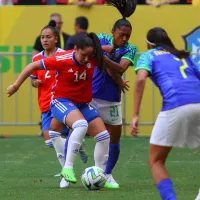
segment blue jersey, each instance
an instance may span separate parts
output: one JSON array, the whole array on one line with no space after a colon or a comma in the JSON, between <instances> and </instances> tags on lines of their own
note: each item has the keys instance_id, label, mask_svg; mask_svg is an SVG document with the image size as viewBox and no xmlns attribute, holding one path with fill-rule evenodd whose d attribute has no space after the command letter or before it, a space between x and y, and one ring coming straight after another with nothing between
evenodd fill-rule
<instances>
[{"instance_id":1,"label":"blue jersey","mask_svg":"<svg viewBox=\"0 0 200 200\"><path fill-rule=\"evenodd\" d=\"M98 67L96 67L94 72L93 79L93 83L92 81L93 86L92 88L93 98L101 99L104 100L112 102L121 102L120 93L118 89L118 85L115 82L107 72L105 69L102 74ZM134 46L127 42L124 47L117 48L114 54L109 54L104 52L104 55L108 56L110 59L118 63L120 63L121 58L122 59L126 59L130 61L132 67L134 64L134 58L136 50L135 46ZM100 40L101 45L113 45L113 37L109 35L103 34L99 34L98 36Z\"/></svg>"},{"instance_id":2,"label":"blue jersey","mask_svg":"<svg viewBox=\"0 0 200 200\"><path fill-rule=\"evenodd\" d=\"M190 58L184 59L180 59L166 51L161 47L159 47L148 51L141 55L136 66L135 71L142 69L147 70L151 79L157 87L158 87L163 98L163 104L162 111L169 110L183 105L195 103L200 103L200 81L197 74L199 71L198 67L193 64Z\"/></svg>"}]
</instances>

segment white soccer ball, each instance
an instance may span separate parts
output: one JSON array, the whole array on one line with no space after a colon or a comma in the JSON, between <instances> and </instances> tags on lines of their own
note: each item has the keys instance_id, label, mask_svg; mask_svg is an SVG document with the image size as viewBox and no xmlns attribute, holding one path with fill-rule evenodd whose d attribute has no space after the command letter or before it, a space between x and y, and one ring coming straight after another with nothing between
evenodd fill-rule
<instances>
[{"instance_id":1,"label":"white soccer ball","mask_svg":"<svg viewBox=\"0 0 200 200\"><path fill-rule=\"evenodd\" d=\"M86 168L83 172L81 178L81 180L85 188L89 190L98 190L102 188L103 188L104 185L106 181L106 176L103 169L100 168L95 166L91 166L93 167Z\"/></svg>"}]
</instances>

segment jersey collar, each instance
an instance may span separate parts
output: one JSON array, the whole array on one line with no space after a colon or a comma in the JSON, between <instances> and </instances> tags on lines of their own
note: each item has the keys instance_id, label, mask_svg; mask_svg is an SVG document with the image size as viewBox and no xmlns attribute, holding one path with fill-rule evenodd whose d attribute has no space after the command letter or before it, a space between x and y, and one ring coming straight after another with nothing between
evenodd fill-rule
<instances>
[{"instance_id":1,"label":"jersey collar","mask_svg":"<svg viewBox=\"0 0 200 200\"><path fill-rule=\"evenodd\" d=\"M75 65L79 66L83 66L75 59L75 52L73 51L72 55L72 59Z\"/></svg>"},{"instance_id":2,"label":"jersey collar","mask_svg":"<svg viewBox=\"0 0 200 200\"><path fill-rule=\"evenodd\" d=\"M45 58L46 58L46 57L44 53L45 51L43 49L42 53L42 57ZM57 53L58 48L57 47L55 51L50 57L54 55L55 55L56 51Z\"/></svg>"}]
</instances>

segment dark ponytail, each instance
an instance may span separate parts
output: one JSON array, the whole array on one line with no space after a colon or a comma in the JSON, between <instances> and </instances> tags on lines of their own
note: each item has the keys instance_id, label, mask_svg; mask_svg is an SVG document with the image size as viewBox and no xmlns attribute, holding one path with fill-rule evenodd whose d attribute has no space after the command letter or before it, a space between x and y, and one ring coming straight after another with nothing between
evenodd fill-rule
<instances>
[{"instance_id":1,"label":"dark ponytail","mask_svg":"<svg viewBox=\"0 0 200 200\"><path fill-rule=\"evenodd\" d=\"M155 28L150 29L147 34L147 43L149 43L152 47L156 47L161 46L167 51L181 59L184 58L188 58L190 56L190 52L184 50L180 50L176 49L176 48L169 37L167 33L164 29L159 27L155 27Z\"/></svg>"},{"instance_id":2,"label":"dark ponytail","mask_svg":"<svg viewBox=\"0 0 200 200\"><path fill-rule=\"evenodd\" d=\"M88 33L88 37L92 39L94 45L95 53L96 61L97 65L101 71L104 69L104 56L100 41L98 37L95 33L91 32L92 33Z\"/></svg>"},{"instance_id":3,"label":"dark ponytail","mask_svg":"<svg viewBox=\"0 0 200 200\"><path fill-rule=\"evenodd\" d=\"M58 36L59 38L59 32L56 27L56 21L54 20L50 20L47 26L44 27L41 31L41 32L45 29L51 29L51 30L57 38Z\"/></svg>"},{"instance_id":4,"label":"dark ponytail","mask_svg":"<svg viewBox=\"0 0 200 200\"><path fill-rule=\"evenodd\" d=\"M83 49L87 47L93 47L94 49L95 58L97 65L100 69L101 70L105 69L104 68L104 63L103 50L102 50L100 42L98 37L95 33L91 32L92 33L88 33L84 36L76 43L77 49Z\"/></svg>"},{"instance_id":5,"label":"dark ponytail","mask_svg":"<svg viewBox=\"0 0 200 200\"><path fill-rule=\"evenodd\" d=\"M132 30L132 26L131 23L127 20L126 19L126 18L131 16L134 12L136 8L137 2L137 0L107 0L107 3L112 5L112 6L116 7L121 14L122 15L122 19L117 20L114 25L112 30L114 31L118 28L119 30L121 26L123 26L130 27Z\"/></svg>"},{"instance_id":6,"label":"dark ponytail","mask_svg":"<svg viewBox=\"0 0 200 200\"><path fill-rule=\"evenodd\" d=\"M131 16L134 12L136 8L137 4L137 0L107 0L107 3L112 5L112 6L116 7L121 14L123 19L125 20L126 18Z\"/></svg>"}]
</instances>

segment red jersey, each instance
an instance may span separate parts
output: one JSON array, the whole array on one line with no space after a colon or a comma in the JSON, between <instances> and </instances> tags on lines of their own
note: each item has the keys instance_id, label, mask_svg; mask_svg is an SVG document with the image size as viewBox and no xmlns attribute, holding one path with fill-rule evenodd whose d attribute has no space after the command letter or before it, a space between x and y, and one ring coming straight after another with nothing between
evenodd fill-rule
<instances>
[{"instance_id":1,"label":"red jersey","mask_svg":"<svg viewBox=\"0 0 200 200\"><path fill-rule=\"evenodd\" d=\"M94 72L95 62L94 60L89 61L86 65L80 65L75 59L74 54L74 50L69 50L69 51L61 53L60 54L50 58L48 58L41 60L42 67L46 70L55 70L59 73L56 77L56 84L54 88L53 86L53 93L52 99L61 98L66 98L72 101L77 104L84 103L89 103L92 99L92 77Z\"/></svg>"},{"instance_id":2,"label":"red jersey","mask_svg":"<svg viewBox=\"0 0 200 200\"><path fill-rule=\"evenodd\" d=\"M33 72L31 72L33 73L29 76L34 79L38 79L42 81L42 83L38 89L38 102L41 113L45 112L49 110L50 110L50 105L52 88L55 84L56 78L55 80L56 72L57 71L50 71L38 70ZM44 50L33 57L33 62L36 61L40 60L46 57L44 55ZM58 48L55 53L55 54L51 55L54 56L61 52L65 52L65 51L59 48Z\"/></svg>"}]
</instances>

